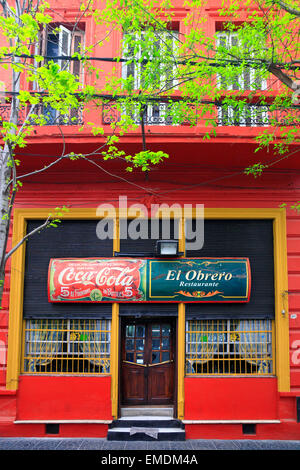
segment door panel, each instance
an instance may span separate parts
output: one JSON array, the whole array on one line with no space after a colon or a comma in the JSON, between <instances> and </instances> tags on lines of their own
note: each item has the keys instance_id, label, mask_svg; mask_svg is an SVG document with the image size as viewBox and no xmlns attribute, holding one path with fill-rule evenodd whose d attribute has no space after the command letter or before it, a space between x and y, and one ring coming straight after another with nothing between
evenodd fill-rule
<instances>
[{"instance_id":1,"label":"door panel","mask_svg":"<svg viewBox=\"0 0 300 470\"><path fill-rule=\"evenodd\" d=\"M144 404L144 396L146 392L145 372L143 367L132 365L127 364L123 364L122 371L123 392L127 399L127 404Z\"/></svg>"},{"instance_id":2,"label":"door panel","mask_svg":"<svg viewBox=\"0 0 300 470\"><path fill-rule=\"evenodd\" d=\"M170 399L173 395L174 382L173 379L174 376L173 371L173 364L171 363L169 364L161 365L157 366L149 367L148 383L148 397L149 403L154 404L166 404L170 403Z\"/></svg>"},{"instance_id":3,"label":"door panel","mask_svg":"<svg viewBox=\"0 0 300 470\"><path fill-rule=\"evenodd\" d=\"M174 326L171 320L161 321L155 321L126 320L122 326L122 372L121 370L122 403L135 405L142 404L169 404L173 403L174 384Z\"/></svg>"}]
</instances>

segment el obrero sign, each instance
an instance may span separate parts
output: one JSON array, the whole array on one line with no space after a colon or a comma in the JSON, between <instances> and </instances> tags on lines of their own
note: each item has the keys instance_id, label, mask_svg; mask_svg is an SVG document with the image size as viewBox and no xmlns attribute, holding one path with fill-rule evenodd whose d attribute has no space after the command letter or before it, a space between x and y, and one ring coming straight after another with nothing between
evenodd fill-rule
<instances>
[{"instance_id":1,"label":"el obrero sign","mask_svg":"<svg viewBox=\"0 0 300 470\"><path fill-rule=\"evenodd\" d=\"M115 258L105 259L101 258L71 259L51 259L49 264L48 287L48 298L50 302L114 302L119 301L152 302L248 302L250 297L251 279L249 258L196 258L163 260L159 259L123 259Z\"/></svg>"}]
</instances>

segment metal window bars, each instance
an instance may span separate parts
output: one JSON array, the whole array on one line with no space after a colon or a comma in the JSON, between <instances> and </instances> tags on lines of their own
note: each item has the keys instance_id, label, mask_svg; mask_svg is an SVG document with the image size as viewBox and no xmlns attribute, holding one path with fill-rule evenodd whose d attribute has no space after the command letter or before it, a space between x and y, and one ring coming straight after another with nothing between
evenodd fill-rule
<instances>
[{"instance_id":1,"label":"metal window bars","mask_svg":"<svg viewBox=\"0 0 300 470\"><path fill-rule=\"evenodd\" d=\"M110 374L110 346L111 324L110 320L104 319L31 319L25 321L24 340L23 373L35 374Z\"/></svg>"},{"instance_id":2,"label":"metal window bars","mask_svg":"<svg viewBox=\"0 0 300 470\"><path fill-rule=\"evenodd\" d=\"M272 340L272 320L252 320L237 319L233 320L188 320L186 324L186 375L272 375L274 367L273 361Z\"/></svg>"}]
</instances>

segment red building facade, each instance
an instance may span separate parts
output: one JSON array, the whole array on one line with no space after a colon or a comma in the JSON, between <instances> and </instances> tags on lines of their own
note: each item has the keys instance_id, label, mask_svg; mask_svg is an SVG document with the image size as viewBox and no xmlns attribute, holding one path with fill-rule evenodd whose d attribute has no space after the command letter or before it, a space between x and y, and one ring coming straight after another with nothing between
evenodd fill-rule
<instances>
[{"instance_id":1,"label":"red building facade","mask_svg":"<svg viewBox=\"0 0 300 470\"><path fill-rule=\"evenodd\" d=\"M216 108L216 136L209 140L202 139L207 130L200 117L196 126L173 126L167 122L155 120L155 113L150 109L145 128L147 149L166 151L171 157L148 173L139 172L125 173L126 164L119 160L105 161L104 171L82 160L72 162L65 160L43 174L29 176L16 200L10 240L10 246L35 228L55 207L68 206L59 227L34 236L14 253L8 267L0 321L1 360L0 369L0 436L18 436L105 437L112 422L120 417L124 408L168 407L172 416L184 424L186 438L257 439L300 439L300 291L299 287L300 257L300 220L297 212L279 208L283 201L288 207L300 198L298 184L299 164L296 158L284 159L261 177L254 180L244 174L244 168L253 163L255 146L254 138L264 127L255 114L252 121L226 125ZM126 302L101 291L102 301L49 303L48 294L48 268L50 259L115 259L120 263L126 259L158 259L155 250L156 239L178 239L180 255L175 260L216 259L249 259L251 271L250 302L193 302L167 297L167 301L144 302L137 298ZM50 162L62 147L60 130L50 123L37 129L20 153L22 173L29 173ZM66 151L92 153L104 142L104 138L92 135L83 123L93 119L109 131L107 114L92 109L63 127ZM138 215L145 220L154 204L161 221L171 219L169 237L160 234L154 239L137 240L122 236L122 227L128 234L131 221ZM197 207L204 206L204 247L193 249L188 242L185 221L197 222ZM130 154L143 149L140 129L122 136L121 147ZM95 55L113 57L120 46L120 38L116 32L109 43L95 51ZM104 216L111 221L114 237L102 241L97 234L97 226ZM82 20L82 32L88 45L102 29L89 20ZM64 17L64 29L74 23L77 9L56 7L58 23ZM216 5L209 1L207 29L213 34L218 30L219 18ZM179 4L173 14L180 30L184 32L182 20L188 11ZM268 152L261 152L260 161L265 165L273 159ZM108 205L105 213L98 208L104 204Z\"/></svg>"}]
</instances>

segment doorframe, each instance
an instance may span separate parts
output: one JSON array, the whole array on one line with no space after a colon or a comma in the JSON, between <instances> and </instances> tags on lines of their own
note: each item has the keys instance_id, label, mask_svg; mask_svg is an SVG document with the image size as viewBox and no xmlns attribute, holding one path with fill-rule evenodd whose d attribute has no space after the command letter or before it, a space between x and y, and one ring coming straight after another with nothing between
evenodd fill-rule
<instances>
[{"instance_id":1,"label":"doorframe","mask_svg":"<svg viewBox=\"0 0 300 470\"><path fill-rule=\"evenodd\" d=\"M122 342L123 338L122 336L123 326L126 321L142 321L144 320L149 323L150 322L161 321L161 319L166 321L170 320L173 324L173 333L175 336L173 343L174 372L173 397L173 401L172 405L174 413L174 417L177 417L178 411L177 412L178 384L178 315L163 316L158 318L146 315L141 317L133 316L119 316L119 338L118 342L119 346L118 375L118 413L116 417L120 417L121 411L122 406L130 407L132 405L122 405Z\"/></svg>"}]
</instances>

